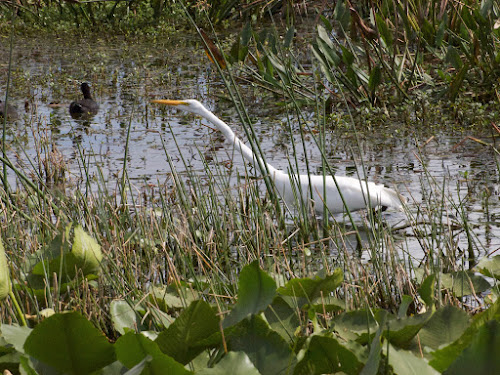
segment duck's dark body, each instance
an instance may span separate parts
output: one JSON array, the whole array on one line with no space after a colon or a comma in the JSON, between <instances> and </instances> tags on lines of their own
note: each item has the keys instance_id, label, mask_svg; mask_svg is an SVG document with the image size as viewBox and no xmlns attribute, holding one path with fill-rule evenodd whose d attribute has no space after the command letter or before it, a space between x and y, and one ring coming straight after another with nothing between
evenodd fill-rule
<instances>
[{"instance_id":1,"label":"duck's dark body","mask_svg":"<svg viewBox=\"0 0 500 375\"><path fill-rule=\"evenodd\" d=\"M6 107L4 102L0 101L0 117L4 118L2 117L6 116L8 120L15 120L19 118L17 111L14 106L8 105Z\"/></svg>"},{"instance_id":2,"label":"duck's dark body","mask_svg":"<svg viewBox=\"0 0 500 375\"><path fill-rule=\"evenodd\" d=\"M90 89L89 84L85 82L81 84L81 90L85 99L75 101L70 104L69 111L72 117L75 118L87 117L95 115L99 111L99 106L92 98L90 93Z\"/></svg>"}]
</instances>

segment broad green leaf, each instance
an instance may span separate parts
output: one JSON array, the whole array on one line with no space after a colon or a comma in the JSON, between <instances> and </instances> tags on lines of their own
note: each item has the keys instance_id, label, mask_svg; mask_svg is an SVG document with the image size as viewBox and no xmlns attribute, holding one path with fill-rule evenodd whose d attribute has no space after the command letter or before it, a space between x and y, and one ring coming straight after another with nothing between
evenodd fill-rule
<instances>
[{"instance_id":1,"label":"broad green leaf","mask_svg":"<svg viewBox=\"0 0 500 375\"><path fill-rule=\"evenodd\" d=\"M290 26L287 31L284 40L284 47L286 48L290 48L293 40L293 38L295 35L295 28L292 26Z\"/></svg>"},{"instance_id":2,"label":"broad green leaf","mask_svg":"<svg viewBox=\"0 0 500 375\"><path fill-rule=\"evenodd\" d=\"M402 298L402 300L398 310L398 318L403 318L407 316L407 314L408 308L413 301L413 299L412 297L407 295L403 295Z\"/></svg>"},{"instance_id":3,"label":"broad green leaf","mask_svg":"<svg viewBox=\"0 0 500 375\"><path fill-rule=\"evenodd\" d=\"M201 370L206 369L208 365L213 365L214 361L214 360L211 356L208 350L206 350L202 352L192 360L190 362L185 368L188 368L196 373ZM220 351L219 355L218 360L222 354Z\"/></svg>"},{"instance_id":4,"label":"broad green leaf","mask_svg":"<svg viewBox=\"0 0 500 375\"><path fill-rule=\"evenodd\" d=\"M71 225L67 225L64 232L55 237L41 256L43 260L39 262L31 269L31 274L41 276L44 278L48 275L55 273L63 277L62 282L66 283L74 279L79 269L86 276L92 276L91 274L98 271L102 257L100 247L94 239L84 232L81 226L77 226L74 231L72 247L70 251L69 247L70 233Z\"/></svg>"},{"instance_id":5,"label":"broad green leaf","mask_svg":"<svg viewBox=\"0 0 500 375\"><path fill-rule=\"evenodd\" d=\"M155 341L163 352L184 365L197 356L205 347L196 346L201 340L207 338L211 335L219 330L219 319L214 312L208 303L202 300L194 301L186 310L184 310L181 314L168 328L160 333Z\"/></svg>"},{"instance_id":6,"label":"broad green leaf","mask_svg":"<svg viewBox=\"0 0 500 375\"><path fill-rule=\"evenodd\" d=\"M0 329L1 335L5 340L9 344L13 345L16 350L21 353L24 353L24 345L27 338L31 333L32 329L27 327L2 324Z\"/></svg>"},{"instance_id":7,"label":"broad green leaf","mask_svg":"<svg viewBox=\"0 0 500 375\"><path fill-rule=\"evenodd\" d=\"M282 64L282 62L278 56L269 51L268 51L266 55L268 59L268 61L276 71L283 73L286 75L287 73L286 67Z\"/></svg>"},{"instance_id":8,"label":"broad green leaf","mask_svg":"<svg viewBox=\"0 0 500 375\"><path fill-rule=\"evenodd\" d=\"M278 289L278 293L288 296L303 297L307 298L308 301L313 301L322 296L327 296L338 288L343 283L343 273L341 269L336 269L333 274L325 277L324 279L317 276L314 279L310 278L298 278L290 280L284 287Z\"/></svg>"},{"instance_id":9,"label":"broad green leaf","mask_svg":"<svg viewBox=\"0 0 500 375\"><path fill-rule=\"evenodd\" d=\"M113 300L110 305L111 320L113 324L114 329L120 333L121 335L125 334L127 330L137 330L137 318L136 313L125 300Z\"/></svg>"},{"instance_id":10,"label":"broad green leaf","mask_svg":"<svg viewBox=\"0 0 500 375\"><path fill-rule=\"evenodd\" d=\"M337 333L343 338L347 340L353 340L360 339L364 344L368 339L367 335L369 331L372 334L378 330L379 326L373 315L374 311L364 310L357 310L353 311L345 312L333 318L334 328Z\"/></svg>"},{"instance_id":11,"label":"broad green leaf","mask_svg":"<svg viewBox=\"0 0 500 375\"><path fill-rule=\"evenodd\" d=\"M392 367L395 374L404 375L435 375L440 374L435 369L431 367L425 359L417 357L410 352L405 350L398 350L389 343L389 349L387 349L387 345L383 345L383 350L384 354L388 357L389 363Z\"/></svg>"},{"instance_id":12,"label":"broad green leaf","mask_svg":"<svg viewBox=\"0 0 500 375\"><path fill-rule=\"evenodd\" d=\"M317 28L318 36L319 40L323 42L326 46L332 50L334 50L334 46L332 41L331 40L327 31L324 26L320 25L318 25Z\"/></svg>"},{"instance_id":13,"label":"broad green leaf","mask_svg":"<svg viewBox=\"0 0 500 375\"><path fill-rule=\"evenodd\" d=\"M0 300L1 300L7 297L11 290L10 271L7 260L2 240L0 236Z\"/></svg>"},{"instance_id":14,"label":"broad green leaf","mask_svg":"<svg viewBox=\"0 0 500 375\"><path fill-rule=\"evenodd\" d=\"M388 328L384 330L384 336L393 344L400 346L407 345L429 319L432 315L432 311L428 311L427 313L401 318L396 318L391 315L387 315ZM382 311L377 314L377 319L380 323L381 319L379 317L380 313L386 313Z\"/></svg>"},{"instance_id":15,"label":"broad green leaf","mask_svg":"<svg viewBox=\"0 0 500 375\"><path fill-rule=\"evenodd\" d=\"M349 9L346 6L345 2L341 1L337 1L334 11L334 12L333 16L335 20L339 21L344 31L347 31L349 28L350 20L351 18Z\"/></svg>"},{"instance_id":16,"label":"broad green leaf","mask_svg":"<svg viewBox=\"0 0 500 375\"><path fill-rule=\"evenodd\" d=\"M360 83L368 84L369 80L369 76L368 75L363 68L361 68L355 64L351 64L353 65L348 69L348 73L353 72L358 79L362 82ZM353 83L358 81L356 79L351 77L350 79L351 79Z\"/></svg>"},{"instance_id":17,"label":"broad green leaf","mask_svg":"<svg viewBox=\"0 0 500 375\"><path fill-rule=\"evenodd\" d=\"M444 37L445 32L447 23L444 19L440 24L436 33L435 40L435 44L433 45L437 48L439 48L442 46L442 42Z\"/></svg>"},{"instance_id":18,"label":"broad green leaf","mask_svg":"<svg viewBox=\"0 0 500 375\"><path fill-rule=\"evenodd\" d=\"M161 310L166 312L172 309L178 309L185 308L186 304L182 300L182 299L172 293L167 292L167 287L155 287L157 286L151 288L150 293L151 299L154 304L158 306Z\"/></svg>"},{"instance_id":19,"label":"broad green leaf","mask_svg":"<svg viewBox=\"0 0 500 375\"><path fill-rule=\"evenodd\" d=\"M458 95L459 91L462 86L463 81L467 72L469 68L469 66L466 62L462 67L455 76L452 81L448 89L448 95L451 101L454 101Z\"/></svg>"},{"instance_id":20,"label":"broad green leaf","mask_svg":"<svg viewBox=\"0 0 500 375\"><path fill-rule=\"evenodd\" d=\"M496 255L496 256L489 258L485 257L480 260L476 267L481 273L487 276L500 280L500 255Z\"/></svg>"},{"instance_id":21,"label":"broad green leaf","mask_svg":"<svg viewBox=\"0 0 500 375\"><path fill-rule=\"evenodd\" d=\"M249 48L248 46L240 46L239 50L238 51L238 61L242 61L241 62L245 61L246 57L248 56Z\"/></svg>"},{"instance_id":22,"label":"broad green leaf","mask_svg":"<svg viewBox=\"0 0 500 375\"><path fill-rule=\"evenodd\" d=\"M418 291L422 299L428 307L433 306L434 298L434 291L435 281L436 275L434 274L430 274L432 275L427 276L421 284L421 285Z\"/></svg>"},{"instance_id":23,"label":"broad green leaf","mask_svg":"<svg viewBox=\"0 0 500 375\"><path fill-rule=\"evenodd\" d=\"M500 357L499 353L500 343L500 323L494 319L480 326L471 343L451 365L447 370L447 373L456 375L485 374L500 374Z\"/></svg>"},{"instance_id":24,"label":"broad green leaf","mask_svg":"<svg viewBox=\"0 0 500 375\"><path fill-rule=\"evenodd\" d=\"M143 360L128 371L122 375L162 375L166 374L171 375L181 375L194 374L181 366L181 368L176 367L172 367L170 362L172 359L167 356L160 357L154 358L148 354Z\"/></svg>"},{"instance_id":25,"label":"broad green leaf","mask_svg":"<svg viewBox=\"0 0 500 375\"><path fill-rule=\"evenodd\" d=\"M320 68L323 73L328 81L332 83L336 81L333 74L330 69L329 65L326 61L323 55L319 50L319 49L318 45L312 44L311 46L311 50L316 59L318 60Z\"/></svg>"},{"instance_id":26,"label":"broad green leaf","mask_svg":"<svg viewBox=\"0 0 500 375\"><path fill-rule=\"evenodd\" d=\"M213 368L207 368L196 372L197 375L260 375L259 371L255 367L252 363L247 355L243 352L230 352L224 356L220 362L216 364Z\"/></svg>"},{"instance_id":27,"label":"broad green leaf","mask_svg":"<svg viewBox=\"0 0 500 375\"><path fill-rule=\"evenodd\" d=\"M422 18L420 22L420 30L423 35L423 37L430 46L434 45L435 43L435 38L436 34L435 23L433 22L429 22L426 18Z\"/></svg>"},{"instance_id":28,"label":"broad green leaf","mask_svg":"<svg viewBox=\"0 0 500 375\"><path fill-rule=\"evenodd\" d=\"M70 232L72 225L70 223L65 229L63 233L59 233L49 244L48 246L37 254L36 258L32 259L32 262L35 262L31 270L32 274L43 276L47 273L59 272L60 261L52 267L52 269L48 268L51 261L52 261L66 254L70 252L69 242ZM42 262L37 260L42 259Z\"/></svg>"},{"instance_id":29,"label":"broad green leaf","mask_svg":"<svg viewBox=\"0 0 500 375\"><path fill-rule=\"evenodd\" d=\"M342 53L342 60L346 65L347 67L351 67L352 69L352 66L355 60L355 56L351 50L342 45L340 45L340 46Z\"/></svg>"},{"instance_id":30,"label":"broad green leaf","mask_svg":"<svg viewBox=\"0 0 500 375\"><path fill-rule=\"evenodd\" d=\"M151 355L153 357L160 355L164 355L156 343L140 333L129 332L117 339L115 344L116 358L129 369L141 362L147 355Z\"/></svg>"},{"instance_id":31,"label":"broad green leaf","mask_svg":"<svg viewBox=\"0 0 500 375\"><path fill-rule=\"evenodd\" d=\"M451 46L448 46L447 52L445 57L445 61L446 61L452 65L455 69L459 70L463 65L463 63L461 59L457 49L454 47L450 45Z\"/></svg>"},{"instance_id":32,"label":"broad green leaf","mask_svg":"<svg viewBox=\"0 0 500 375\"><path fill-rule=\"evenodd\" d=\"M11 353L5 354L0 355L0 371L3 370L10 370L10 371L15 373L15 372L19 367L22 356L22 354L16 351L12 351ZM7 373L2 373L5 374L9 374Z\"/></svg>"},{"instance_id":33,"label":"broad green leaf","mask_svg":"<svg viewBox=\"0 0 500 375\"><path fill-rule=\"evenodd\" d=\"M333 28L332 24L331 23L328 18L323 15L320 15L321 22L323 23L327 30L332 30Z\"/></svg>"},{"instance_id":34,"label":"broad green leaf","mask_svg":"<svg viewBox=\"0 0 500 375\"><path fill-rule=\"evenodd\" d=\"M72 313L56 314L46 319L36 326L26 340L24 347L25 352L31 356L63 372L70 374L88 374L114 362L115 358L114 347L109 343L104 335L79 313L71 312Z\"/></svg>"},{"instance_id":35,"label":"broad green leaf","mask_svg":"<svg viewBox=\"0 0 500 375\"><path fill-rule=\"evenodd\" d=\"M412 339L431 316L433 312L401 318L398 318L384 310L358 310L341 314L333 319L335 329L340 336L348 340L356 340L360 343L367 343L379 328L381 322L384 322L384 331L383 336L390 339L391 343L395 344L399 346L409 343Z\"/></svg>"},{"instance_id":36,"label":"broad green leaf","mask_svg":"<svg viewBox=\"0 0 500 375\"><path fill-rule=\"evenodd\" d=\"M382 327L384 324L382 323L377 331L377 333L373 339L371 343L369 357L359 375L377 375L379 367L381 358L382 347L382 343L381 336L383 331Z\"/></svg>"},{"instance_id":37,"label":"broad green leaf","mask_svg":"<svg viewBox=\"0 0 500 375\"><path fill-rule=\"evenodd\" d=\"M489 17L493 7L493 0L482 0L481 3L479 12L482 17L482 18L486 20ZM493 14L491 14L491 16L496 16Z\"/></svg>"},{"instance_id":38,"label":"broad green leaf","mask_svg":"<svg viewBox=\"0 0 500 375\"><path fill-rule=\"evenodd\" d=\"M267 321L273 330L281 335L285 340L290 341L294 338L295 332L300 323L299 318L296 311L290 307L290 306L283 298L278 296L274 300L272 304L268 306L264 313Z\"/></svg>"},{"instance_id":39,"label":"broad green leaf","mask_svg":"<svg viewBox=\"0 0 500 375\"><path fill-rule=\"evenodd\" d=\"M115 345L116 354L119 361L130 369L138 365L143 361L150 356L149 360L142 363L143 369L141 375L152 374L189 374L190 372L185 369L183 365L177 362L172 358L161 351L157 344L141 334L130 332L118 339Z\"/></svg>"},{"instance_id":40,"label":"broad green leaf","mask_svg":"<svg viewBox=\"0 0 500 375\"><path fill-rule=\"evenodd\" d=\"M322 62L325 68L329 71L331 66L338 66L341 62L341 58L336 52L334 45L329 36L326 30L322 25L318 25L318 36L316 39L317 44L315 53L318 60ZM322 55L328 61L323 61Z\"/></svg>"},{"instance_id":41,"label":"broad green leaf","mask_svg":"<svg viewBox=\"0 0 500 375\"><path fill-rule=\"evenodd\" d=\"M126 372L126 368L121 362L117 360L109 365L94 373L91 375L122 375Z\"/></svg>"},{"instance_id":42,"label":"broad green leaf","mask_svg":"<svg viewBox=\"0 0 500 375\"><path fill-rule=\"evenodd\" d=\"M240 274L238 282L238 299L236 305L227 317L223 320L223 327L225 328L237 323L250 315L259 313L266 308L273 300L276 294L276 283L272 278L259 268L258 261L255 261L243 268Z\"/></svg>"},{"instance_id":43,"label":"broad green leaf","mask_svg":"<svg viewBox=\"0 0 500 375\"><path fill-rule=\"evenodd\" d=\"M477 275L471 271L461 271L453 273L445 274L441 274L440 278L442 286L450 290L458 297L480 293L485 291L491 288L490 284L483 276Z\"/></svg>"},{"instance_id":44,"label":"broad green leaf","mask_svg":"<svg viewBox=\"0 0 500 375\"><path fill-rule=\"evenodd\" d=\"M186 308L190 303L200 299L199 294L187 285L181 284L175 286L171 285L167 286L154 286L150 288L151 301L165 312L167 312L173 309L179 309Z\"/></svg>"},{"instance_id":45,"label":"broad green leaf","mask_svg":"<svg viewBox=\"0 0 500 375\"><path fill-rule=\"evenodd\" d=\"M12 373L16 374L20 365L21 358L22 354L18 352L14 351L14 352L8 354L2 355L0 355L0 370L2 374L7 375L11 375Z\"/></svg>"},{"instance_id":46,"label":"broad green leaf","mask_svg":"<svg viewBox=\"0 0 500 375\"><path fill-rule=\"evenodd\" d=\"M364 364L358 360L357 356L345 347L334 337L316 335L311 337L308 347L301 361L296 364L294 375L311 374L326 374L341 372L347 374L359 374Z\"/></svg>"},{"instance_id":47,"label":"broad green leaf","mask_svg":"<svg viewBox=\"0 0 500 375\"><path fill-rule=\"evenodd\" d=\"M251 23L249 22L247 22L244 27L241 33L240 39L241 41L241 45L245 47L247 47L252 36L252 30Z\"/></svg>"},{"instance_id":48,"label":"broad green leaf","mask_svg":"<svg viewBox=\"0 0 500 375\"><path fill-rule=\"evenodd\" d=\"M146 372L148 371L147 367L150 362L152 361L152 357L149 355L145 358L139 363L124 374L125 375L142 375L143 371Z\"/></svg>"},{"instance_id":49,"label":"broad green leaf","mask_svg":"<svg viewBox=\"0 0 500 375\"><path fill-rule=\"evenodd\" d=\"M242 47L240 44L240 39L237 38L231 47L230 50L229 54L228 59L230 63L238 62L239 61L240 51Z\"/></svg>"},{"instance_id":50,"label":"broad green leaf","mask_svg":"<svg viewBox=\"0 0 500 375\"><path fill-rule=\"evenodd\" d=\"M54 273L61 274L63 284L64 283L68 283L74 279L77 274L78 270L82 271L84 275L91 275L92 269L81 268L86 265L80 261L73 253L69 252L52 259L42 260L34 266L32 271L33 275L41 276L43 281L46 276Z\"/></svg>"},{"instance_id":51,"label":"broad green leaf","mask_svg":"<svg viewBox=\"0 0 500 375\"><path fill-rule=\"evenodd\" d=\"M423 347L427 346L435 350L441 346L452 342L458 339L462 334L470 323L468 314L464 311L453 306L449 305L439 308L424 325L418 334L420 344Z\"/></svg>"},{"instance_id":52,"label":"broad green leaf","mask_svg":"<svg viewBox=\"0 0 500 375\"><path fill-rule=\"evenodd\" d=\"M314 309L318 313L334 313L346 310L345 309L345 302L335 297L331 296L327 296L323 298L318 298L311 304L307 304L302 307L305 310Z\"/></svg>"},{"instance_id":53,"label":"broad green leaf","mask_svg":"<svg viewBox=\"0 0 500 375\"><path fill-rule=\"evenodd\" d=\"M89 273L98 271L103 257L100 245L98 244L96 240L84 231L82 227L79 225L74 228L74 235L72 249L72 253L80 263L80 267L88 271Z\"/></svg>"},{"instance_id":54,"label":"broad green leaf","mask_svg":"<svg viewBox=\"0 0 500 375\"><path fill-rule=\"evenodd\" d=\"M485 324L489 321L494 319L498 321L500 320L500 299L496 299L498 300L488 309L474 316L472 322L461 336L453 343L432 353L433 359L429 362L435 369L441 372L446 370L458 356L460 356L464 349L469 346L476 335L477 331Z\"/></svg>"},{"instance_id":55,"label":"broad green leaf","mask_svg":"<svg viewBox=\"0 0 500 375\"><path fill-rule=\"evenodd\" d=\"M376 65L372 70L369 77L368 87L371 92L374 93L379 84L381 83L382 79L382 71L380 67L380 65Z\"/></svg>"},{"instance_id":56,"label":"broad green leaf","mask_svg":"<svg viewBox=\"0 0 500 375\"><path fill-rule=\"evenodd\" d=\"M226 336L228 349L235 352L242 351L246 353L261 375L267 375L290 374L296 360L294 354L285 340L277 333L271 330L266 322L258 315L253 315L249 318L242 321L235 326L231 327Z\"/></svg>"},{"instance_id":57,"label":"broad green leaf","mask_svg":"<svg viewBox=\"0 0 500 375\"><path fill-rule=\"evenodd\" d=\"M28 356L21 356L20 359L19 370L20 374L25 375L39 375L39 373L34 370L30 359Z\"/></svg>"},{"instance_id":58,"label":"broad green leaf","mask_svg":"<svg viewBox=\"0 0 500 375\"><path fill-rule=\"evenodd\" d=\"M376 24L381 37L385 44L388 48L391 48L393 44L393 38L392 33L388 27L386 22L385 21L385 20L381 14L377 13L376 16Z\"/></svg>"},{"instance_id":59,"label":"broad green leaf","mask_svg":"<svg viewBox=\"0 0 500 375\"><path fill-rule=\"evenodd\" d=\"M61 259L65 259L60 256L53 259L48 258L44 259L36 264L35 265L32 270L33 275L45 276L46 274L57 273L61 270L61 263ZM67 278L73 278L76 273L69 266L69 270L66 270L66 266L64 263L62 270L67 273L72 271L72 274ZM73 261L73 269L77 261ZM68 256L68 253L64 254ZM72 259L75 259L74 255Z\"/></svg>"}]
</instances>

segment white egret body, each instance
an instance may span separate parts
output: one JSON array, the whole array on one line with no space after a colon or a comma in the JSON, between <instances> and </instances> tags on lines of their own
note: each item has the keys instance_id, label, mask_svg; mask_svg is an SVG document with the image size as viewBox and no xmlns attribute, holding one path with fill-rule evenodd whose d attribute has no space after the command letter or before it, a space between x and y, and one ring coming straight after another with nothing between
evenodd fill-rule
<instances>
[{"instance_id":1,"label":"white egret body","mask_svg":"<svg viewBox=\"0 0 500 375\"><path fill-rule=\"evenodd\" d=\"M400 208L405 199L394 190L372 182L363 181L355 178L342 176L302 175L291 175L285 172L281 171L266 163L238 138L228 125L218 118L197 100L189 99L185 100L153 100L152 103L156 103L173 106L179 109L196 114L206 119L216 126L241 154L247 160L253 164L258 163L263 166L265 165L282 199L288 204L295 204L301 194L304 202L311 200L317 213L323 213L325 205L331 214L346 212L346 206L349 211L354 211L370 207L374 208L379 206L386 207Z\"/></svg>"}]
</instances>

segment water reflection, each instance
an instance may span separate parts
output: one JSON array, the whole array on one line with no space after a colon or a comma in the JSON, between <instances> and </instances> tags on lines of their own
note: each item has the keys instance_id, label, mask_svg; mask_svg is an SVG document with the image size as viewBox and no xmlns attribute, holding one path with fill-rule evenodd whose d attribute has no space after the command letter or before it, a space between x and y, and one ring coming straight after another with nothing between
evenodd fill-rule
<instances>
[{"instance_id":1,"label":"water reflection","mask_svg":"<svg viewBox=\"0 0 500 375\"><path fill-rule=\"evenodd\" d=\"M81 163L84 158L91 181L103 178L113 187L123 167L128 130L130 126L129 150L127 164L128 177L140 184L145 181L162 182L171 178L166 153L172 158L173 165L181 173L186 169L180 153L188 166L201 175L205 174L203 162L211 164L230 162L232 171L243 173L246 167L240 156L232 151L205 120L171 110L151 108L148 101L152 98L196 98L219 117L225 120L244 139L244 132L234 109L227 101L216 99L225 92L215 72L198 63L204 60L203 49L191 45L192 40L170 41L171 45L146 44L141 41L89 41L76 51L68 47L63 40L38 41L34 38L17 41L15 61L16 71L13 77L10 102L20 108L26 97L32 98L30 111L9 128L8 136L13 157L20 165L29 165L28 159L37 160L36 145L42 135L62 153L74 180L86 181ZM374 182L395 186L407 197L426 208L427 202L442 194L450 212L459 215L467 215L478 242L478 253L485 254L500 249L499 157L485 146L472 141L461 142L466 135L446 128L410 129L405 123L388 123L379 129L370 129L357 125L359 146L351 129L332 119L324 136L325 152L335 173L351 176L366 175ZM287 121L288 114L271 113L271 119L265 119L265 111L276 111L272 104L253 94L252 88L243 86L242 90L248 89L247 105L267 161L279 169L306 172L306 158L312 173L321 173L322 161L315 142L314 114L304 114L312 129L310 133L301 121ZM71 119L67 109L74 94L76 83L84 79L94 83L96 100L100 103L100 112L84 121ZM401 247L417 258L425 256L420 242L410 237ZM395 212L385 214L389 221L399 222L405 214ZM466 235L457 234L457 247L467 248ZM462 202L467 212L454 212L453 202ZM489 139L490 133L475 129L474 136ZM6 88L6 71L0 73L0 88ZM8 46L1 45L0 58L6 56ZM299 126L306 129L306 135L303 140L298 133ZM48 106L52 102L60 103L59 107ZM292 140L296 147L296 154L291 149ZM175 48L178 53L167 53Z\"/></svg>"}]
</instances>

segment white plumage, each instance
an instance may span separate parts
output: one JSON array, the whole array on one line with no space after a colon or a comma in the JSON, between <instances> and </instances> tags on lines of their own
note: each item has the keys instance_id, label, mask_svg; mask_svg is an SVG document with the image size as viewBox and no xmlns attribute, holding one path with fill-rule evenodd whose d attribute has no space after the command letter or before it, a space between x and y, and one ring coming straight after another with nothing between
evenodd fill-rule
<instances>
[{"instance_id":1,"label":"white plumage","mask_svg":"<svg viewBox=\"0 0 500 375\"><path fill-rule=\"evenodd\" d=\"M156 103L173 106L179 109L199 115L215 125L242 155L245 159L254 164L258 161L263 166L265 165L276 186L278 193L287 204L295 204L296 198L300 190L304 203L312 199L316 213L323 213L325 204L329 211L333 214L346 212L346 206L350 212L370 207L374 208L378 206L400 208L405 199L394 190L379 184L363 181L355 178L342 176L303 175L291 175L275 168L268 163L264 163L262 159L253 153L251 149L238 138L228 125L218 118L197 100L188 99L186 100L153 100L152 103Z\"/></svg>"}]
</instances>

